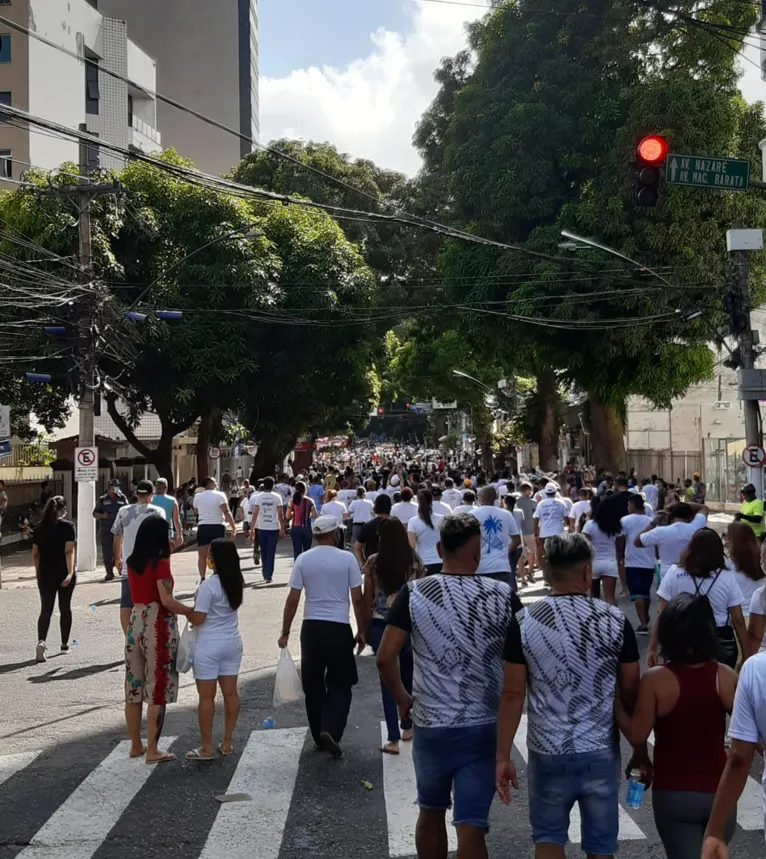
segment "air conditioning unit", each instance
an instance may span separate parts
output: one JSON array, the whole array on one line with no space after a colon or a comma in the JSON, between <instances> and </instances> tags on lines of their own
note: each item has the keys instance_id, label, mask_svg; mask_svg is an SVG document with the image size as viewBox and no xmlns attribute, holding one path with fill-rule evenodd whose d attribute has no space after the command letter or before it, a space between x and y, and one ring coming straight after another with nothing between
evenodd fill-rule
<instances>
[{"instance_id":1,"label":"air conditioning unit","mask_svg":"<svg viewBox=\"0 0 766 859\"><path fill-rule=\"evenodd\" d=\"M714 410L730 410L733 404L729 401L718 401L713 404Z\"/></svg>"}]
</instances>

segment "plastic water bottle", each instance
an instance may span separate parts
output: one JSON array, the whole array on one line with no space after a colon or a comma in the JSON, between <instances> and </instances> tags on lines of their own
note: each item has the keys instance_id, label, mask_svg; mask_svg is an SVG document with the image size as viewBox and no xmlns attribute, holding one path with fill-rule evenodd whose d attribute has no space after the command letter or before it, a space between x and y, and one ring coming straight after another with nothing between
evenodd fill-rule
<instances>
[{"instance_id":1,"label":"plastic water bottle","mask_svg":"<svg viewBox=\"0 0 766 859\"><path fill-rule=\"evenodd\" d=\"M632 770L629 777L626 800L626 804L629 808L636 809L640 808L641 806L645 790L645 787L640 780L641 773L637 770Z\"/></svg>"},{"instance_id":2,"label":"plastic water bottle","mask_svg":"<svg viewBox=\"0 0 766 859\"><path fill-rule=\"evenodd\" d=\"M272 729L274 726L274 721L273 717L269 717L264 720L263 724L263 728L268 729Z\"/></svg>"},{"instance_id":3,"label":"plastic water bottle","mask_svg":"<svg viewBox=\"0 0 766 859\"><path fill-rule=\"evenodd\" d=\"M71 643L72 648L73 647L75 647L79 646L79 640L75 639L73 639Z\"/></svg>"}]
</instances>

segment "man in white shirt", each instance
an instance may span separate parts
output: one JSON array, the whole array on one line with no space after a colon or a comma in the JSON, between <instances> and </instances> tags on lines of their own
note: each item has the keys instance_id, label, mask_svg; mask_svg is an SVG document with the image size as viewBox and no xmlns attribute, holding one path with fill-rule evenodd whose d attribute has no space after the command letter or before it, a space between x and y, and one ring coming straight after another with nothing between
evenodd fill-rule
<instances>
[{"instance_id":1,"label":"man in white shirt","mask_svg":"<svg viewBox=\"0 0 766 859\"><path fill-rule=\"evenodd\" d=\"M708 508L704 505L682 502L678 502L667 509L672 524L656 527L651 523L634 539L635 547L657 547L661 566L660 573L663 577L671 566L679 563L681 555L695 532L707 526Z\"/></svg>"},{"instance_id":2,"label":"man in white shirt","mask_svg":"<svg viewBox=\"0 0 766 859\"><path fill-rule=\"evenodd\" d=\"M301 592L305 590L305 602L301 638L301 676L310 731L317 747L337 757L343 754L340 744L346 726L352 699L352 687L359 681L354 656L354 643L361 654L366 644L367 621L362 594L360 569L352 554L336 548L337 519L322 515L312 525L315 547L297 557L289 582L290 590L284 607L282 633L278 641L280 649L287 647L292 624L300 601ZM355 638L349 621L349 601L353 606L358 631Z\"/></svg>"},{"instance_id":3,"label":"man in white shirt","mask_svg":"<svg viewBox=\"0 0 766 859\"><path fill-rule=\"evenodd\" d=\"M569 512L569 528L570 532L574 532L578 530L580 520L583 515L588 515L590 511L590 490L584 487L578 490L578 500L573 504L572 508Z\"/></svg>"},{"instance_id":4,"label":"man in white shirt","mask_svg":"<svg viewBox=\"0 0 766 859\"><path fill-rule=\"evenodd\" d=\"M401 489L402 500L398 503L393 505L390 516L402 522L406 528L409 521L413 516L417 515L418 509L417 504L413 503L413 491L408 487Z\"/></svg>"},{"instance_id":5,"label":"man in white shirt","mask_svg":"<svg viewBox=\"0 0 766 859\"><path fill-rule=\"evenodd\" d=\"M640 625L636 631L640 635L649 635L649 611L655 562L654 548L640 548L635 545L635 538L651 526L652 520L648 512L642 495L636 492L628 498L628 515L621 519L621 527L625 539L618 544L618 558L622 546L625 569L626 582L631 599L634 602Z\"/></svg>"},{"instance_id":6,"label":"man in white shirt","mask_svg":"<svg viewBox=\"0 0 766 859\"><path fill-rule=\"evenodd\" d=\"M510 553L515 551L521 543L520 530L512 513L505 509L496 507L497 493L493 486L484 486L479 492L479 507L470 512L478 519L481 527L481 559L475 575L484 575L507 584L515 591L515 584L512 580Z\"/></svg>"},{"instance_id":7,"label":"man in white shirt","mask_svg":"<svg viewBox=\"0 0 766 859\"><path fill-rule=\"evenodd\" d=\"M198 569L201 580L205 579L210 544L215 539L224 538L226 534L226 524L235 533L237 528L229 506L227 495L217 489L217 484L214 478L210 477L205 480L204 491L197 493L193 499L193 506L198 519L197 534L198 558Z\"/></svg>"},{"instance_id":8,"label":"man in white shirt","mask_svg":"<svg viewBox=\"0 0 766 859\"><path fill-rule=\"evenodd\" d=\"M270 583L273 577L277 545L280 536L284 536L284 515L282 505L282 496L274 490L274 479L268 476L263 482L263 490L255 495L252 504L251 540L257 539L261 554L263 580Z\"/></svg>"},{"instance_id":9,"label":"man in white shirt","mask_svg":"<svg viewBox=\"0 0 766 859\"><path fill-rule=\"evenodd\" d=\"M442 501L442 490L438 485L434 484L431 489L433 500L433 511L435 514L440 516L451 515L453 511L451 507Z\"/></svg>"},{"instance_id":10,"label":"man in white shirt","mask_svg":"<svg viewBox=\"0 0 766 859\"><path fill-rule=\"evenodd\" d=\"M642 480L641 491L647 501L654 510L657 510L659 501L659 489L653 484L649 478L645 478Z\"/></svg>"},{"instance_id":11,"label":"man in white shirt","mask_svg":"<svg viewBox=\"0 0 766 859\"><path fill-rule=\"evenodd\" d=\"M442 494L442 501L446 504L453 510L463 503L462 493L454 487L454 482L452 478L446 478L444 482L445 489Z\"/></svg>"},{"instance_id":12,"label":"man in white shirt","mask_svg":"<svg viewBox=\"0 0 766 859\"><path fill-rule=\"evenodd\" d=\"M282 474L279 483L276 483L275 490L282 498L283 513L286 513L287 507L291 498L294 493L294 488L289 483L289 479L286 474Z\"/></svg>"},{"instance_id":13,"label":"man in white shirt","mask_svg":"<svg viewBox=\"0 0 766 859\"><path fill-rule=\"evenodd\" d=\"M476 493L472 490L467 490L462 493L462 504L458 505L452 512L455 514L459 514L468 513L473 514L476 508Z\"/></svg>"}]
</instances>

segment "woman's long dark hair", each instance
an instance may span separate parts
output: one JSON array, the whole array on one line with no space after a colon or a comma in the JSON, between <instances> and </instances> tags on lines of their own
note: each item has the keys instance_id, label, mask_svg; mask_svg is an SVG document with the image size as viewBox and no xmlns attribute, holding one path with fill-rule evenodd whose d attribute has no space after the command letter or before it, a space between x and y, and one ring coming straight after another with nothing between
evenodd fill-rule
<instances>
[{"instance_id":1,"label":"woman's long dark hair","mask_svg":"<svg viewBox=\"0 0 766 859\"><path fill-rule=\"evenodd\" d=\"M614 536L620 533L621 529L620 516L620 511L615 503L605 503L596 496L591 501L591 518L602 532L608 536Z\"/></svg>"},{"instance_id":2,"label":"woman's long dark hair","mask_svg":"<svg viewBox=\"0 0 766 859\"><path fill-rule=\"evenodd\" d=\"M307 488L306 484L302 481L297 481L295 484L295 490L292 499L294 505L300 505L303 498L307 492Z\"/></svg>"},{"instance_id":3,"label":"woman's long dark hair","mask_svg":"<svg viewBox=\"0 0 766 859\"><path fill-rule=\"evenodd\" d=\"M143 574L148 566L154 566L160 559L170 558L169 533L169 526L167 521L160 516L152 514L146 517L139 527L136 537L132 554L127 560L128 565L136 574Z\"/></svg>"},{"instance_id":4,"label":"woman's long dark hair","mask_svg":"<svg viewBox=\"0 0 766 859\"><path fill-rule=\"evenodd\" d=\"M431 491L427 489L421 489L418 493L418 516L429 528L433 529L434 527L431 516L433 512L433 497Z\"/></svg>"},{"instance_id":5,"label":"woman's long dark hair","mask_svg":"<svg viewBox=\"0 0 766 859\"><path fill-rule=\"evenodd\" d=\"M761 567L761 547L755 534L749 524L742 522L731 522L728 527L727 532L729 540L729 552L731 560L739 571L755 582L764 578L764 573Z\"/></svg>"},{"instance_id":6,"label":"woman's long dark hair","mask_svg":"<svg viewBox=\"0 0 766 859\"><path fill-rule=\"evenodd\" d=\"M243 602L244 579L241 570L239 555L235 544L228 540L221 538L212 541L210 545L210 553L215 572L219 579L230 606L235 611L239 609Z\"/></svg>"},{"instance_id":7,"label":"woman's long dark hair","mask_svg":"<svg viewBox=\"0 0 766 859\"><path fill-rule=\"evenodd\" d=\"M375 573L380 590L387 596L397 593L409 579L417 556L409 543L406 530L403 524L396 518L381 519L378 530L379 547L375 563Z\"/></svg>"},{"instance_id":8,"label":"woman's long dark hair","mask_svg":"<svg viewBox=\"0 0 766 859\"><path fill-rule=\"evenodd\" d=\"M669 663L691 665L718 660L718 641L714 618L709 602L688 593L679 593L669 601L658 620L658 641L662 655Z\"/></svg>"},{"instance_id":9,"label":"woman's long dark hair","mask_svg":"<svg viewBox=\"0 0 766 859\"><path fill-rule=\"evenodd\" d=\"M682 554L679 565L691 576L704 579L721 570L725 569L726 565L723 543L718 533L709 527L704 527L693 534L687 547Z\"/></svg>"},{"instance_id":10,"label":"woman's long dark hair","mask_svg":"<svg viewBox=\"0 0 766 859\"><path fill-rule=\"evenodd\" d=\"M52 496L46 503L38 528L49 528L54 524L61 513L66 510L66 502L63 496Z\"/></svg>"}]
</instances>

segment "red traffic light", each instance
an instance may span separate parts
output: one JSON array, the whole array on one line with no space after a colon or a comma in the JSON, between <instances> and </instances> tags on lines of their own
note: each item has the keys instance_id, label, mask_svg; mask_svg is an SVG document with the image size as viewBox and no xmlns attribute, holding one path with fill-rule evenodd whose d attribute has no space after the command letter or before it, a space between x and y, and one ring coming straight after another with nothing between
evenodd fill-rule
<instances>
[{"instance_id":1,"label":"red traffic light","mask_svg":"<svg viewBox=\"0 0 766 859\"><path fill-rule=\"evenodd\" d=\"M384 414L384 410L382 407L378 407L377 412L379 416L382 416Z\"/></svg>"},{"instance_id":2,"label":"red traffic light","mask_svg":"<svg viewBox=\"0 0 766 859\"><path fill-rule=\"evenodd\" d=\"M642 163L652 165L659 165L664 162L668 152L668 144L666 138L656 135L651 135L642 139L637 147L637 153L638 157Z\"/></svg>"},{"instance_id":3,"label":"red traffic light","mask_svg":"<svg viewBox=\"0 0 766 859\"><path fill-rule=\"evenodd\" d=\"M409 410L411 408L411 404L410 402L406 402L405 404L405 408Z\"/></svg>"}]
</instances>

